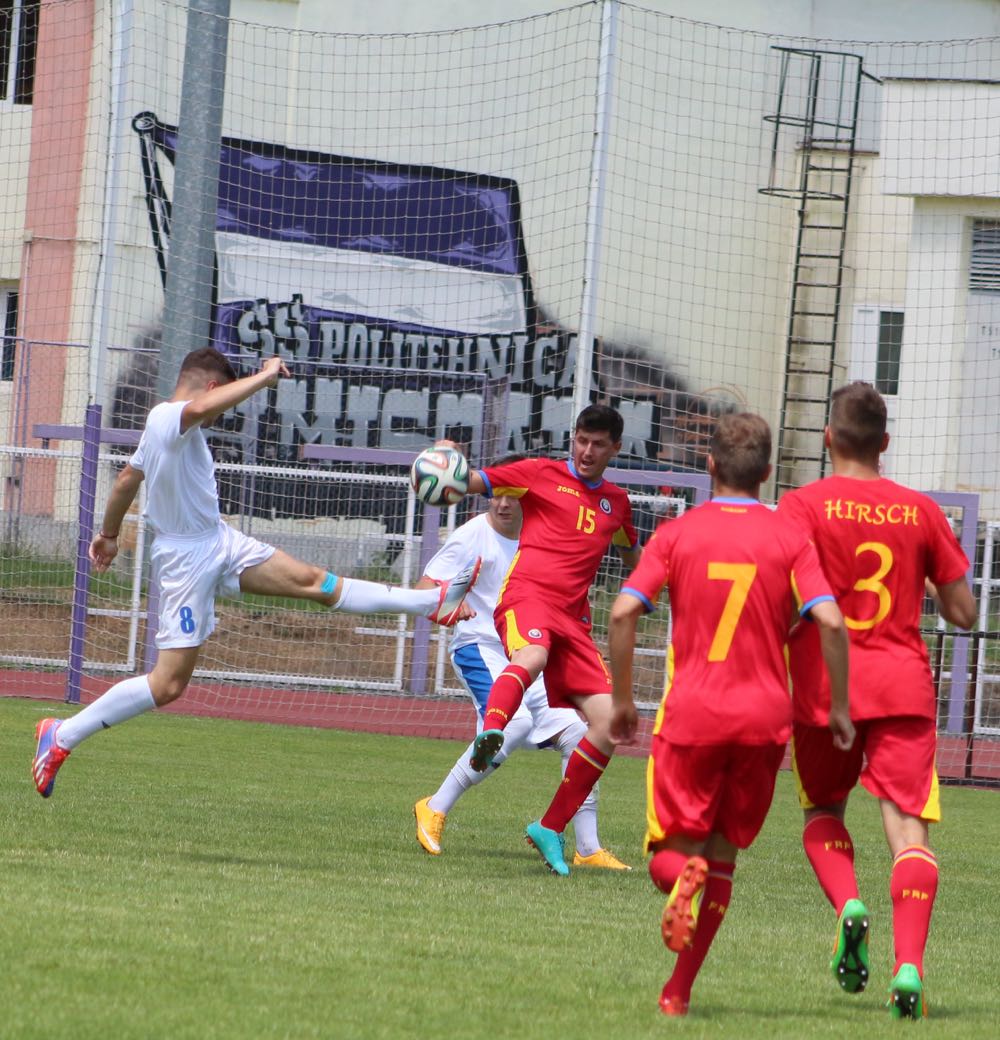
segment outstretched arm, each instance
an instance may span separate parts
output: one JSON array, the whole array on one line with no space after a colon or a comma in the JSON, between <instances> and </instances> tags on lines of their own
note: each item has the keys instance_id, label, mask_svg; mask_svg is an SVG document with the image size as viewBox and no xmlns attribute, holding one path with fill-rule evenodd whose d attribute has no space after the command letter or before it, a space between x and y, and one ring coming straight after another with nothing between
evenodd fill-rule
<instances>
[{"instance_id":1,"label":"outstretched arm","mask_svg":"<svg viewBox=\"0 0 1000 1040\"><path fill-rule=\"evenodd\" d=\"M116 479L108 499L99 531L92 540L89 550L89 556L99 573L107 570L118 551L118 536L124 517L134 500L144 476L143 472L126 464Z\"/></svg>"},{"instance_id":2,"label":"outstretched arm","mask_svg":"<svg viewBox=\"0 0 1000 1040\"><path fill-rule=\"evenodd\" d=\"M469 475L469 484L466 494L482 494L487 490L487 486L480 473L476 470L470 468ZM439 448L449 448L461 451L457 443L448 439L440 439L434 443L434 447Z\"/></svg>"},{"instance_id":3,"label":"outstretched arm","mask_svg":"<svg viewBox=\"0 0 1000 1040\"><path fill-rule=\"evenodd\" d=\"M638 725L638 717L634 702L632 670L637 624L640 615L644 610L643 602L631 595L623 593L618 595L612 607L609 623L608 640L612 681L612 697L613 711L610 729L610 738L614 744L631 744L635 742Z\"/></svg>"},{"instance_id":4,"label":"outstretched arm","mask_svg":"<svg viewBox=\"0 0 1000 1040\"><path fill-rule=\"evenodd\" d=\"M262 388L276 386L279 377L287 377L291 374L280 357L274 356L266 360L258 372L234 381L213 388L199 395L185 405L181 415L180 428L183 433L195 425L209 425L220 415L248 398Z\"/></svg>"}]
</instances>

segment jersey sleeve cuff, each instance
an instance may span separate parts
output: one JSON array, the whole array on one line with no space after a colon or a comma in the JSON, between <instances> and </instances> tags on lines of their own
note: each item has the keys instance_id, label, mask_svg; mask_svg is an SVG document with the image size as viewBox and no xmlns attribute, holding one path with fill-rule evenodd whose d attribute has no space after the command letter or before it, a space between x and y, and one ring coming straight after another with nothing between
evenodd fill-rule
<instances>
[{"instance_id":1,"label":"jersey sleeve cuff","mask_svg":"<svg viewBox=\"0 0 1000 1040\"><path fill-rule=\"evenodd\" d=\"M647 613L655 611L655 604L643 593L629 586L623 586L621 590L621 594L629 595L639 600L644 606Z\"/></svg>"},{"instance_id":2,"label":"jersey sleeve cuff","mask_svg":"<svg viewBox=\"0 0 1000 1040\"><path fill-rule=\"evenodd\" d=\"M819 603L825 601L836 602L835 597L829 594L824 594L813 598L803 604L799 612L801 617L805 617L812 608Z\"/></svg>"}]
</instances>

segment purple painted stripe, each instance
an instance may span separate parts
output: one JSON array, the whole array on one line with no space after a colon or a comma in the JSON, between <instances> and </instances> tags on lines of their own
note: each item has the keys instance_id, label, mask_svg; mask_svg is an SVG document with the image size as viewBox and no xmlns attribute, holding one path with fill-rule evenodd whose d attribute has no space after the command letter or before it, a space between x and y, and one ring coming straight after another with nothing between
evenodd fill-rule
<instances>
[{"instance_id":1,"label":"purple painted stripe","mask_svg":"<svg viewBox=\"0 0 1000 1040\"><path fill-rule=\"evenodd\" d=\"M102 410L100 405L88 405L82 435L83 442L78 517L79 527L73 601L71 616L71 632L66 697L68 703L79 703L83 667L90 568L89 547L93 535Z\"/></svg>"},{"instance_id":2,"label":"purple painted stripe","mask_svg":"<svg viewBox=\"0 0 1000 1040\"><path fill-rule=\"evenodd\" d=\"M415 618L410 666L409 688L415 695L427 695L427 673L428 668L431 622L424 617ZM439 529L441 517L441 511L438 507L424 506L423 533L421 544L418 575L423 576L427 564L439 548Z\"/></svg>"},{"instance_id":3,"label":"purple painted stripe","mask_svg":"<svg viewBox=\"0 0 1000 1040\"><path fill-rule=\"evenodd\" d=\"M966 690L969 677L969 660L970 636L957 630L953 637L951 675L946 733L951 734L961 734L966 732ZM979 507L980 502L978 494L951 492L933 491L927 493L940 505L958 506L963 509L960 543L971 565L975 562ZM974 577L970 565L969 578Z\"/></svg>"},{"instance_id":4,"label":"purple painted stripe","mask_svg":"<svg viewBox=\"0 0 1000 1040\"><path fill-rule=\"evenodd\" d=\"M410 466L419 452L415 450L411 451L402 451L383 449L350 447L316 444L307 444L302 447L301 452L303 458L320 460L382 464L389 466Z\"/></svg>"},{"instance_id":5,"label":"purple painted stripe","mask_svg":"<svg viewBox=\"0 0 1000 1040\"><path fill-rule=\"evenodd\" d=\"M70 425L37 423L32 426L32 437L45 440L85 440L88 434L86 425L83 427ZM102 428L97 431L98 442L103 443L132 445L138 445L142 431L136 430L113 428Z\"/></svg>"}]
</instances>

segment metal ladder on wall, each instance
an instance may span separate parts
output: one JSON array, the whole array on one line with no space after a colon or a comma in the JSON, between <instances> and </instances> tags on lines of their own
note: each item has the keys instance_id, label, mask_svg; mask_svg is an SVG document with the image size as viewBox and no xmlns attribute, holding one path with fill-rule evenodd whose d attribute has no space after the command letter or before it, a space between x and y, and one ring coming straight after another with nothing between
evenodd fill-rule
<instances>
[{"instance_id":1,"label":"metal ladder on wall","mask_svg":"<svg viewBox=\"0 0 1000 1040\"><path fill-rule=\"evenodd\" d=\"M792 198L798 202L796 238L784 356L784 366L775 473L777 494L825 475L827 462L822 439L837 367L837 346L849 212L863 79L881 82L863 70L862 56L843 52L777 46L781 61L776 113L763 118L774 125L768 186L759 189L761 194ZM793 183L782 185L781 138L787 132L798 133L799 160Z\"/></svg>"}]
</instances>

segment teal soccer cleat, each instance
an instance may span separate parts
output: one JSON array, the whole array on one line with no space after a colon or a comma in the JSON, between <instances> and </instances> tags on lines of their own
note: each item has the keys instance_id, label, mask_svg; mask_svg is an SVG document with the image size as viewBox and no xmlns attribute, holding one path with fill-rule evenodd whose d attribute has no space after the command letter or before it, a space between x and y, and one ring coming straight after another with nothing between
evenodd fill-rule
<instances>
[{"instance_id":1,"label":"teal soccer cleat","mask_svg":"<svg viewBox=\"0 0 1000 1040\"><path fill-rule=\"evenodd\" d=\"M564 836L560 833L543 826L540 821L534 821L527 826L525 834L527 843L535 848L541 855L546 864L552 872L560 876L566 876L570 875L570 869L564 858Z\"/></svg>"},{"instance_id":2,"label":"teal soccer cleat","mask_svg":"<svg viewBox=\"0 0 1000 1040\"><path fill-rule=\"evenodd\" d=\"M472 754L469 761L469 765L473 771L481 773L486 771L493 763L495 757L502 747L505 739L503 731L498 729L491 729L480 732L475 739Z\"/></svg>"}]
</instances>

